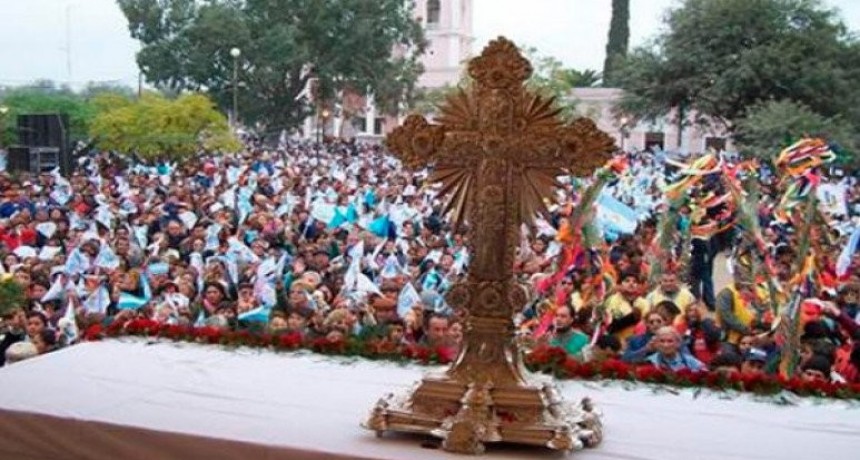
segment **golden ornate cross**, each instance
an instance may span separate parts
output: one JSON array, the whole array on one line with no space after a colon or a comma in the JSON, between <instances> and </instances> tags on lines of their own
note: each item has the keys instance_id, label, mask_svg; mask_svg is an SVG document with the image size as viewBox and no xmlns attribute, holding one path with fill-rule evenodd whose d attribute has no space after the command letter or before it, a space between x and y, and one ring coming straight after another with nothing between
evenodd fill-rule
<instances>
[{"instance_id":1,"label":"golden ornate cross","mask_svg":"<svg viewBox=\"0 0 860 460\"><path fill-rule=\"evenodd\" d=\"M529 91L524 84L533 71L530 64L510 41L500 38L490 43L480 56L470 61L467 69L474 82L470 91L461 90L444 102L433 125L417 114L410 117L387 138L387 147L411 169L431 165L434 171L427 182L442 182L440 194L448 198L446 209L455 225L468 224L473 253L466 281L455 284L447 296L449 303L468 312L463 344L458 357L445 376L426 378L408 401L408 408L395 409L386 401L367 425L380 432L388 429L426 432L445 438L445 447L451 451L472 452L483 447L483 442L500 440L538 444L555 443L557 449L571 449L575 439L557 432L564 423L550 423L547 389L530 384L523 370L514 336L513 313L528 302L527 292L513 278L514 259L522 223L529 223L540 214L546 214L545 199L549 199L558 185L556 177L567 174L588 175L607 161L615 148L612 138L597 129L592 121L581 118L569 125L562 122L552 100ZM502 408L518 417L520 431L498 426L498 413ZM428 418L438 421L426 430L414 428Z\"/></svg>"}]
</instances>

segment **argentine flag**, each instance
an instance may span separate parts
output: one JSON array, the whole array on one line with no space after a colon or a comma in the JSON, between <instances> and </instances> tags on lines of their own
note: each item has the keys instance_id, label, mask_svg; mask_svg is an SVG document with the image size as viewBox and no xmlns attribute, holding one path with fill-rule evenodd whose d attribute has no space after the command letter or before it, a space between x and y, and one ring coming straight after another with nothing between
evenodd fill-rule
<instances>
[{"instance_id":1,"label":"argentine flag","mask_svg":"<svg viewBox=\"0 0 860 460\"><path fill-rule=\"evenodd\" d=\"M597 207L595 219L598 227L604 232L608 231L620 234L632 234L636 229L638 225L637 213L634 210L606 192L602 192L597 201Z\"/></svg>"},{"instance_id":2,"label":"argentine flag","mask_svg":"<svg viewBox=\"0 0 860 460\"><path fill-rule=\"evenodd\" d=\"M262 306L251 310L238 315L238 320L248 322L268 322L271 310L271 307Z\"/></svg>"},{"instance_id":3,"label":"argentine flag","mask_svg":"<svg viewBox=\"0 0 860 460\"><path fill-rule=\"evenodd\" d=\"M122 292L119 297L117 304L117 308L121 310L137 310L144 306L148 301L148 299L139 297L125 292Z\"/></svg>"}]
</instances>

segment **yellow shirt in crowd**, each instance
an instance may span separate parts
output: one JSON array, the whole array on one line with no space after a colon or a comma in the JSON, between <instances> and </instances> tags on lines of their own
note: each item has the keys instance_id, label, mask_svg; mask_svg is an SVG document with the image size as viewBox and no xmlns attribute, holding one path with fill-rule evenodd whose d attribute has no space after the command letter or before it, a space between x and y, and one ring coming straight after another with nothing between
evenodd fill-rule
<instances>
[{"instance_id":1,"label":"yellow shirt in crowd","mask_svg":"<svg viewBox=\"0 0 860 460\"><path fill-rule=\"evenodd\" d=\"M632 313L635 309L642 313L646 312L649 306L647 301L641 297L637 297L632 303L625 298L621 293L615 293L605 300L605 306L607 313L611 315L614 320L622 318ZM634 333L635 324L615 333L616 337L623 343Z\"/></svg>"},{"instance_id":2,"label":"yellow shirt in crowd","mask_svg":"<svg viewBox=\"0 0 860 460\"><path fill-rule=\"evenodd\" d=\"M687 288L682 287L672 296L667 296L658 286L645 297L649 308L652 308L661 302L667 300L673 302L680 310L682 317L686 312L687 308L694 303L696 300L693 294Z\"/></svg>"}]
</instances>

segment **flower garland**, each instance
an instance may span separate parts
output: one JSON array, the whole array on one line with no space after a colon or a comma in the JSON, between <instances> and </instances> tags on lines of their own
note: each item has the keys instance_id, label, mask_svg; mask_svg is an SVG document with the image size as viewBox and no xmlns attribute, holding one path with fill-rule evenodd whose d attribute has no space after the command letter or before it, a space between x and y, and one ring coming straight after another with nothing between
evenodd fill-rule
<instances>
[{"instance_id":1,"label":"flower garland","mask_svg":"<svg viewBox=\"0 0 860 460\"><path fill-rule=\"evenodd\" d=\"M776 395L785 391L804 397L809 396L860 401L860 384L841 384L765 375L742 375L738 373L677 371L672 373L652 366L635 366L616 360L582 363L571 357L561 348L541 345L525 355L524 362L530 370L551 374L560 379L599 380L621 380L665 385L682 388L706 388L716 391L735 391L753 393L759 395ZM196 327L184 325L170 325L147 319L135 319L124 323L115 322L106 327L99 323L88 326L83 335L84 342L127 336L161 338L179 342L187 342L235 347L241 346L288 351L304 349L327 355L358 356L371 359L432 364L446 364L451 362L451 356L443 350L420 345L400 346L384 339L360 339L330 340L326 338L309 339L297 332L286 332L281 334L259 333L243 330L225 330L213 327Z\"/></svg>"},{"instance_id":2,"label":"flower garland","mask_svg":"<svg viewBox=\"0 0 860 460\"><path fill-rule=\"evenodd\" d=\"M86 328L82 337L82 341L97 341L106 338L117 338L125 336L161 338L179 342L186 342L233 347L269 348L278 351L291 351L305 349L322 354L344 356L358 356L371 359L380 359L394 361L416 361L423 364L447 364L451 362L451 355L441 348L435 348L419 345L399 346L389 341L378 338L363 340L353 337L343 340L330 340L324 337L310 339L298 332L287 332L275 334L245 330L227 330L209 326L197 327L186 325L171 325L144 318L137 318L126 322L115 321L108 326L99 323L95 323Z\"/></svg>"},{"instance_id":3,"label":"flower garland","mask_svg":"<svg viewBox=\"0 0 860 460\"><path fill-rule=\"evenodd\" d=\"M706 388L717 391L727 391L731 390L762 395L776 395L786 390L799 396L813 396L838 399L860 400L860 384L842 384L818 381L807 381L797 377L787 379L781 376L774 376L762 374L750 375L712 371L695 372L685 369L676 372L666 371L650 365L636 366L612 359L601 362L589 362L583 363L571 357L561 348L545 346L539 346L525 356L525 363L531 370L552 374L561 379L571 379L594 380L607 379L660 384L683 388Z\"/></svg>"}]
</instances>

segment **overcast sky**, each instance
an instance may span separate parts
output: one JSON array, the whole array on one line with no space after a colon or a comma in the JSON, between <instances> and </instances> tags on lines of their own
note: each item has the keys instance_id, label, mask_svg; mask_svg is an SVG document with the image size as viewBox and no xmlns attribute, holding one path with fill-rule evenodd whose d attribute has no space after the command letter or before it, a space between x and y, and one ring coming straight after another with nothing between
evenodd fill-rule
<instances>
[{"instance_id":1,"label":"overcast sky","mask_svg":"<svg viewBox=\"0 0 860 460\"><path fill-rule=\"evenodd\" d=\"M135 86L138 72L133 58L140 45L129 37L125 20L114 0L0 0L0 85L16 85L43 78L80 85L89 81L113 81ZM490 39L500 35L537 48L541 54L555 56L571 67L602 69L607 29L611 14L611 0L474 0L474 28L477 52ZM676 0L631 0L631 46L639 44L659 30L662 13ZM826 3L842 10L844 18L853 30L860 31L860 0L827 0Z\"/></svg>"}]
</instances>

